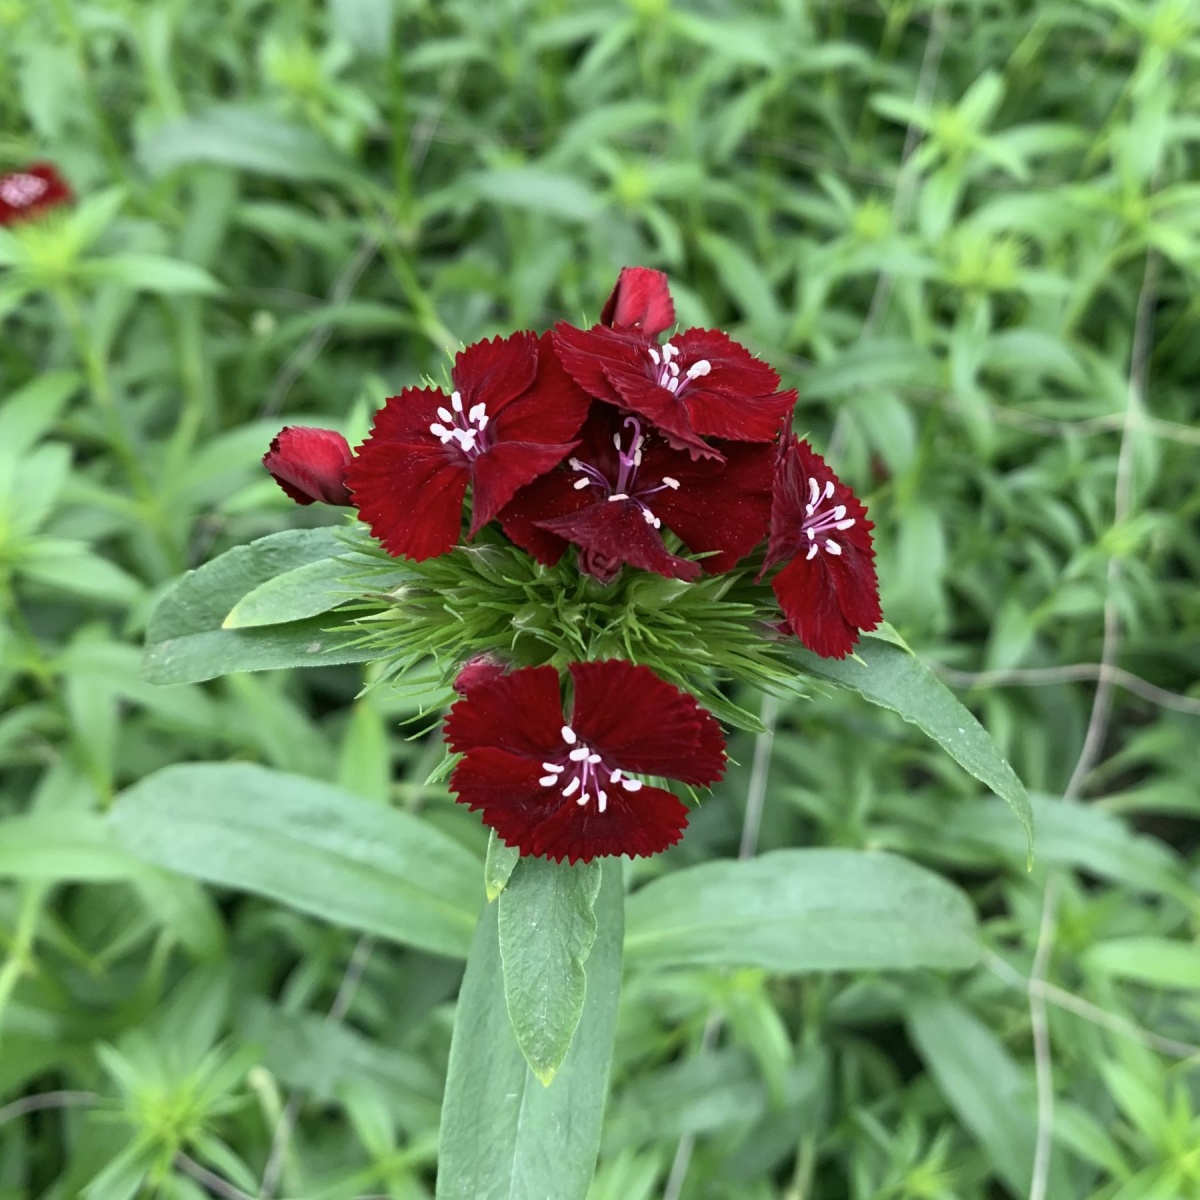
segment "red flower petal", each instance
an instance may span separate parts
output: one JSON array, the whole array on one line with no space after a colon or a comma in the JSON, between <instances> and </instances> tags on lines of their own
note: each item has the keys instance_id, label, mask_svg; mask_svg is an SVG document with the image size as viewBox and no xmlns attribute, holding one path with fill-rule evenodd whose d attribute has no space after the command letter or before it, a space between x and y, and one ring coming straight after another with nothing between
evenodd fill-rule
<instances>
[{"instance_id":1,"label":"red flower petal","mask_svg":"<svg viewBox=\"0 0 1200 1200\"><path fill-rule=\"evenodd\" d=\"M564 723L559 674L552 666L521 669L491 680L486 680L471 688L470 696L455 703L450 710L444 729L446 741L455 753L468 753L487 746L539 760L562 747L561 729Z\"/></svg>"},{"instance_id":2,"label":"red flower petal","mask_svg":"<svg viewBox=\"0 0 1200 1200\"><path fill-rule=\"evenodd\" d=\"M467 461L453 446L444 446L428 431L431 423L438 421L438 409L446 406L447 398L439 389L406 389L398 396L390 397L376 415L370 435L359 449L346 478L362 519L370 526L372 533L392 555L404 555L418 561L447 552L460 538L463 502L470 475Z\"/></svg>"},{"instance_id":3,"label":"red flower petal","mask_svg":"<svg viewBox=\"0 0 1200 1200\"><path fill-rule=\"evenodd\" d=\"M648 668L616 658L594 662L571 664L570 670L576 688L570 723L580 740L626 771L670 777L695 785L708 785L722 778L725 768L724 739L714 718L689 694L664 681Z\"/></svg>"},{"instance_id":4,"label":"red flower petal","mask_svg":"<svg viewBox=\"0 0 1200 1200\"><path fill-rule=\"evenodd\" d=\"M882 621L870 522L864 506L807 443L793 437L781 453L776 471L768 548L763 571L780 561L791 560L772 581L772 587L791 628L806 647L825 657L844 657L858 640L858 632L875 628Z\"/></svg>"},{"instance_id":5,"label":"red flower petal","mask_svg":"<svg viewBox=\"0 0 1200 1200\"><path fill-rule=\"evenodd\" d=\"M616 284L601 312L600 323L620 331L635 331L653 339L675 323L675 313L665 273L642 267L626 267L621 270Z\"/></svg>"},{"instance_id":6,"label":"red flower petal","mask_svg":"<svg viewBox=\"0 0 1200 1200\"><path fill-rule=\"evenodd\" d=\"M348 506L354 504L345 480L352 460L352 454L348 443L341 433L327 429L307 427L285 427L272 441L262 460L265 467L288 496L303 506L319 501L333 505Z\"/></svg>"},{"instance_id":7,"label":"red flower petal","mask_svg":"<svg viewBox=\"0 0 1200 1200\"><path fill-rule=\"evenodd\" d=\"M0 225L8 225L70 201L73 197L70 187L51 163L37 162L26 168L0 176Z\"/></svg>"},{"instance_id":8,"label":"red flower petal","mask_svg":"<svg viewBox=\"0 0 1200 1200\"><path fill-rule=\"evenodd\" d=\"M605 813L598 813L593 805L583 807L538 784L539 765L500 750L482 749L473 752L455 768L449 783L459 802L482 812L483 820L506 844L520 849L523 854L575 863L607 855L650 856L677 844L688 821L688 807L670 792L647 785L632 795L613 788Z\"/></svg>"},{"instance_id":9,"label":"red flower petal","mask_svg":"<svg viewBox=\"0 0 1200 1200\"><path fill-rule=\"evenodd\" d=\"M508 337L477 341L457 353L451 379L468 408L482 402L492 420L510 402L527 390L535 378L538 360L537 336L524 330Z\"/></svg>"}]
</instances>

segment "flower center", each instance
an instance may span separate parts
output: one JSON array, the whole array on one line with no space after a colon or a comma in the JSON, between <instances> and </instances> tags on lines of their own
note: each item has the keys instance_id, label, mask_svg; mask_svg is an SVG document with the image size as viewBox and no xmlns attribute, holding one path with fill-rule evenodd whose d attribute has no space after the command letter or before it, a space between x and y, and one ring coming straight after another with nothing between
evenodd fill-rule
<instances>
[{"instance_id":1,"label":"flower center","mask_svg":"<svg viewBox=\"0 0 1200 1200\"><path fill-rule=\"evenodd\" d=\"M556 788L564 798L574 797L578 806L585 806L594 798L597 802L597 813L606 812L608 796L607 786L617 785L630 794L644 787L641 781L629 778L618 768L610 768L603 760L602 756L580 742L576 733L569 725L563 725L561 732L564 744L563 761L555 762L546 761L540 765L547 773L538 780L542 788Z\"/></svg>"},{"instance_id":2,"label":"flower center","mask_svg":"<svg viewBox=\"0 0 1200 1200\"><path fill-rule=\"evenodd\" d=\"M49 188L47 181L37 176L23 172L13 174L0 182L0 200L14 208L25 208L38 200Z\"/></svg>"},{"instance_id":3,"label":"flower center","mask_svg":"<svg viewBox=\"0 0 1200 1200\"><path fill-rule=\"evenodd\" d=\"M484 402L478 403L465 412L461 393L455 390L450 397L451 408L440 407L436 412L441 421L430 424L429 431L445 445L453 441L467 458L472 461L487 448L483 435L489 421Z\"/></svg>"},{"instance_id":4,"label":"flower center","mask_svg":"<svg viewBox=\"0 0 1200 1200\"><path fill-rule=\"evenodd\" d=\"M711 363L705 359L699 360L682 372L679 363L675 361L680 355L680 350L668 341L660 347L652 346L647 347L652 366L652 374L658 384L675 395L686 389L690 383L709 374L711 370Z\"/></svg>"},{"instance_id":5,"label":"flower center","mask_svg":"<svg viewBox=\"0 0 1200 1200\"><path fill-rule=\"evenodd\" d=\"M848 529L856 524L856 519L846 517L847 509L845 505L839 504L827 507L834 494L835 489L833 481L828 481L822 490L816 479L810 475L808 480L809 490L809 500L805 507L805 518L802 524L802 530L807 536L810 545L805 560L813 559L821 548L834 556L842 554L842 546L831 537L826 536L829 532Z\"/></svg>"},{"instance_id":6,"label":"flower center","mask_svg":"<svg viewBox=\"0 0 1200 1200\"><path fill-rule=\"evenodd\" d=\"M578 491L596 485L604 490L608 501L629 501L637 505L647 523L657 529L661 527L661 520L651 511L644 498L667 489L675 490L680 486L678 480L664 475L660 484L652 488L636 489L637 473L642 461L642 450L645 439L638 419L630 415L623 423L626 427L633 426L628 450L623 448L620 433L613 434L619 465L615 486L600 469L575 457L569 459L569 466L581 476L572 486Z\"/></svg>"}]
</instances>

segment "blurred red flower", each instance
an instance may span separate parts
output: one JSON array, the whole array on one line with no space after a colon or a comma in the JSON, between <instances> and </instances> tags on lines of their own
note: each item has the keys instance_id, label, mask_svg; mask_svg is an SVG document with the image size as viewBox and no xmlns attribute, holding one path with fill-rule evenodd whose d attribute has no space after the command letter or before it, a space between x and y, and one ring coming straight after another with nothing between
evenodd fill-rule
<instances>
[{"instance_id":1,"label":"blurred red flower","mask_svg":"<svg viewBox=\"0 0 1200 1200\"><path fill-rule=\"evenodd\" d=\"M616 284L601 312L600 324L618 331L642 334L647 340L656 339L658 335L675 323L675 311L665 273L644 267L626 267L621 270Z\"/></svg>"},{"instance_id":2,"label":"blurred red flower","mask_svg":"<svg viewBox=\"0 0 1200 1200\"><path fill-rule=\"evenodd\" d=\"M73 199L71 189L53 165L43 162L38 162L20 170L0 176L0 225L8 225L33 216L67 202Z\"/></svg>"}]
</instances>

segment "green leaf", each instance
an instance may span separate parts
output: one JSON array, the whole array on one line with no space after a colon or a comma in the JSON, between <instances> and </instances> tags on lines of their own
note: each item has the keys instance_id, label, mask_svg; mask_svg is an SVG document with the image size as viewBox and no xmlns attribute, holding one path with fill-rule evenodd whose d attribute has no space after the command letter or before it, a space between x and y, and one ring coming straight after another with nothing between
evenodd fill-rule
<instances>
[{"instance_id":1,"label":"green leaf","mask_svg":"<svg viewBox=\"0 0 1200 1200\"><path fill-rule=\"evenodd\" d=\"M0 878L51 881L124 881L145 873L145 865L119 845L102 818L91 813L68 811L64 812L37 812L0 820Z\"/></svg>"},{"instance_id":2,"label":"green leaf","mask_svg":"<svg viewBox=\"0 0 1200 1200\"><path fill-rule=\"evenodd\" d=\"M167 767L139 782L119 796L109 819L116 843L141 859L212 883L256 893L333 922L447 956L465 955L478 909L483 902L478 860L457 842L420 819L302 777L247 764L196 764Z\"/></svg>"},{"instance_id":3,"label":"green leaf","mask_svg":"<svg viewBox=\"0 0 1200 1200\"><path fill-rule=\"evenodd\" d=\"M122 283L138 290L170 295L215 295L223 290L219 282L202 268L192 263L152 254L128 253L109 257L93 259L81 264L77 273L84 278Z\"/></svg>"},{"instance_id":4,"label":"green leaf","mask_svg":"<svg viewBox=\"0 0 1200 1200\"><path fill-rule=\"evenodd\" d=\"M575 177L553 173L538 167L529 166L499 169L479 174L465 182L470 190L482 199L500 205L573 220L586 221L594 220L603 208L599 198Z\"/></svg>"},{"instance_id":5,"label":"green leaf","mask_svg":"<svg viewBox=\"0 0 1200 1200\"><path fill-rule=\"evenodd\" d=\"M74 371L51 371L36 376L28 383L7 395L0 410L0 445L8 455L19 455L30 449L57 419L66 402L80 387L82 377Z\"/></svg>"},{"instance_id":6,"label":"green leaf","mask_svg":"<svg viewBox=\"0 0 1200 1200\"><path fill-rule=\"evenodd\" d=\"M964 1006L947 998L932 997L913 1001L907 1013L910 1036L943 1094L961 1121L983 1148L997 1174L1017 1197L1027 1193L1033 1164L1035 1137L1035 1099L1032 1072L1023 1072L996 1035ZM1061 1159L1052 1156L1048 1197L1071 1196L1072 1188L1065 1178Z\"/></svg>"},{"instance_id":7,"label":"green leaf","mask_svg":"<svg viewBox=\"0 0 1200 1200\"><path fill-rule=\"evenodd\" d=\"M307 564L270 579L252 590L235 605L221 625L225 630L280 624L324 613L358 594L344 582L348 571L346 563L340 559L328 558Z\"/></svg>"},{"instance_id":8,"label":"green leaf","mask_svg":"<svg viewBox=\"0 0 1200 1200\"><path fill-rule=\"evenodd\" d=\"M513 1029L525 1058L542 1083L549 1086L566 1055L583 1009L586 986L584 967L596 936L596 918L593 911L601 880L600 862L571 864L526 857L519 862L499 900L499 939L504 975L505 998Z\"/></svg>"},{"instance_id":9,"label":"green leaf","mask_svg":"<svg viewBox=\"0 0 1200 1200\"><path fill-rule=\"evenodd\" d=\"M626 951L630 964L647 969L681 965L757 966L775 972L876 969L967 968L977 960L980 951L971 903L958 888L930 871L890 854L834 849L784 849L751 860L712 862L668 873L636 892L628 901Z\"/></svg>"},{"instance_id":10,"label":"green leaf","mask_svg":"<svg viewBox=\"0 0 1200 1200\"><path fill-rule=\"evenodd\" d=\"M440 1130L436 1200L586 1200L599 1146L620 990L623 911L622 867L619 860L605 859L595 910L598 932L588 963L587 995L576 1036L552 1085L544 1088L524 1061L505 1008L498 930L498 904L485 907L472 944L455 1020Z\"/></svg>"},{"instance_id":11,"label":"green leaf","mask_svg":"<svg viewBox=\"0 0 1200 1200\"><path fill-rule=\"evenodd\" d=\"M515 867L521 856L519 848L507 846L492 830L489 838L484 871L485 888L488 901L492 902L502 893Z\"/></svg>"},{"instance_id":12,"label":"green leaf","mask_svg":"<svg viewBox=\"0 0 1200 1200\"><path fill-rule=\"evenodd\" d=\"M879 635L865 637L859 644L856 657L842 660L823 658L801 648L795 656L807 674L855 691L871 702L895 712L940 744L957 762L1009 804L1024 827L1030 856L1033 848L1033 815L1025 788L979 722L936 677L907 648L897 644L898 636L886 626Z\"/></svg>"},{"instance_id":13,"label":"green leaf","mask_svg":"<svg viewBox=\"0 0 1200 1200\"><path fill-rule=\"evenodd\" d=\"M222 623L240 601L259 586L300 567L331 558L345 548L332 528L280 532L235 548L181 578L161 599L148 624L142 677L153 683L197 682L232 672L367 661L373 652L356 644L361 634L350 628L330 629L330 619L319 616L258 628L225 630Z\"/></svg>"},{"instance_id":14,"label":"green leaf","mask_svg":"<svg viewBox=\"0 0 1200 1200\"><path fill-rule=\"evenodd\" d=\"M1130 936L1104 940L1091 946L1084 952L1083 963L1090 970L1116 978L1137 982L1160 988L1200 990L1200 948L1191 943L1153 936Z\"/></svg>"},{"instance_id":15,"label":"green leaf","mask_svg":"<svg viewBox=\"0 0 1200 1200\"><path fill-rule=\"evenodd\" d=\"M141 141L139 157L151 174L160 175L176 167L196 163L210 163L248 170L283 179L343 181L354 174L354 168L318 134L303 126L291 124L267 112L235 104L215 105L203 114L169 122Z\"/></svg>"}]
</instances>

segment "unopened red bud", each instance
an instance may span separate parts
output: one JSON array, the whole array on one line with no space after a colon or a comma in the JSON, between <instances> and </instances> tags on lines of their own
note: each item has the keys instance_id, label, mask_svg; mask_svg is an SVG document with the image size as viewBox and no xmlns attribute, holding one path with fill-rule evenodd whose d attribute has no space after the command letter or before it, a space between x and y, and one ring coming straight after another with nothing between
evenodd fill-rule
<instances>
[{"instance_id":1,"label":"unopened red bud","mask_svg":"<svg viewBox=\"0 0 1200 1200\"><path fill-rule=\"evenodd\" d=\"M346 482L347 471L352 461L352 454L348 442L339 432L326 429L306 427L285 427L272 441L269 451L262 457L264 466L288 496L302 506L318 501L333 505L350 506L354 503Z\"/></svg>"}]
</instances>

